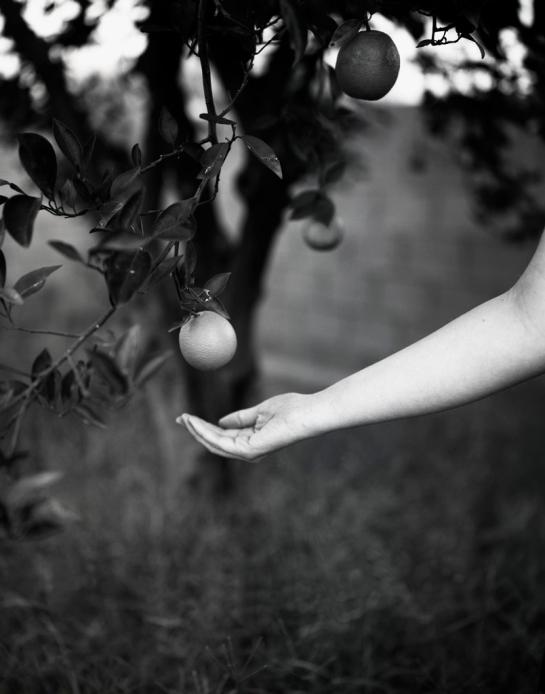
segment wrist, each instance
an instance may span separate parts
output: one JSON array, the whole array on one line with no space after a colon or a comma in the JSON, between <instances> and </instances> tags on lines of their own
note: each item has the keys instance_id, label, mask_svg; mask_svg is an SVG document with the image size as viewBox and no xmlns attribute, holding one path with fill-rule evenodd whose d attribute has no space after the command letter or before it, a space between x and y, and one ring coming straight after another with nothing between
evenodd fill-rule
<instances>
[{"instance_id":1,"label":"wrist","mask_svg":"<svg viewBox=\"0 0 545 694\"><path fill-rule=\"evenodd\" d=\"M334 405L327 389L310 394L298 395L298 400L292 414L292 425L299 439L300 438L307 438L324 434L335 428L334 423Z\"/></svg>"}]
</instances>

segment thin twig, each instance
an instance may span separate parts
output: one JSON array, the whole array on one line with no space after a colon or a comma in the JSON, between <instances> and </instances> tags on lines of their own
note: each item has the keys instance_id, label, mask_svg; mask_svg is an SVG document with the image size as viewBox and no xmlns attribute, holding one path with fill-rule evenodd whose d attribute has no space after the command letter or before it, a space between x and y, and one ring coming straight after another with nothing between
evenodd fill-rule
<instances>
[{"instance_id":1,"label":"thin twig","mask_svg":"<svg viewBox=\"0 0 545 694\"><path fill-rule=\"evenodd\" d=\"M92 323L68 348L63 354L48 367L39 373L38 378L31 382L27 388L14 398L11 404L13 405L23 400L31 395L40 385L47 376L54 371L71 357L71 355L79 349L87 339L102 327L116 311L116 306L109 308L100 318Z\"/></svg>"},{"instance_id":2,"label":"thin twig","mask_svg":"<svg viewBox=\"0 0 545 694\"><path fill-rule=\"evenodd\" d=\"M21 332L32 334L47 335L66 338L75 339L79 337L79 334L68 333L57 331L44 330L36 329L32 329L16 326L1 326L1 329L6 330Z\"/></svg>"}]
</instances>

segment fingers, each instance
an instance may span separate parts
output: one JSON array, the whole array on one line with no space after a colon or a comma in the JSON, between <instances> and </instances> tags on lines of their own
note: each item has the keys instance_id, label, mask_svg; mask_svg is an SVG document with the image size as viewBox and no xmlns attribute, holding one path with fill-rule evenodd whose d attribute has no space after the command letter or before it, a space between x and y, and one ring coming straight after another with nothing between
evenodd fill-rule
<instances>
[{"instance_id":1,"label":"fingers","mask_svg":"<svg viewBox=\"0 0 545 694\"><path fill-rule=\"evenodd\" d=\"M230 413L226 415L219 420L219 425L223 428L240 428L253 426L257 417L258 406L253 407Z\"/></svg>"},{"instance_id":2,"label":"fingers","mask_svg":"<svg viewBox=\"0 0 545 694\"><path fill-rule=\"evenodd\" d=\"M252 432L230 431L228 432L197 417L184 414L176 420L179 423L183 423L196 440L204 446L211 452L221 456L246 460L252 460L256 458L251 448L248 444L248 435Z\"/></svg>"}]
</instances>

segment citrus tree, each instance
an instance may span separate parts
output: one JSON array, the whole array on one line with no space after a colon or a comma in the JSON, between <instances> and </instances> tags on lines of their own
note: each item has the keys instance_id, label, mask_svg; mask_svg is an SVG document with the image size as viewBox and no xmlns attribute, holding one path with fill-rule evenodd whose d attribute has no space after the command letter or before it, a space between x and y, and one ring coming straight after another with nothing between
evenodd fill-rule
<instances>
[{"instance_id":1,"label":"citrus tree","mask_svg":"<svg viewBox=\"0 0 545 694\"><path fill-rule=\"evenodd\" d=\"M443 44L466 41L475 55L461 66L469 74L482 71L490 77L486 88L426 99L431 124L437 130L445 128L451 116L460 116L467 127L457 130L468 152L467 166L475 173L481 212L495 212L501 206L516 210L526 229L543 214L524 184L535 174L516 175L505 166L501 148L507 143L506 124L532 125L537 133L544 136L545 12L538 0L524 23L515 0L498 3L391 0L141 0L147 16L136 25L147 38L143 53L126 67L124 77L137 74L147 88L147 126L142 142L120 142L109 137L110 116L97 123L95 99L84 99L86 86L69 83L68 53L89 43L101 16L90 0L77 0L77 10L47 37L32 29L25 12L32 3L2 0L3 32L31 79L3 78L1 115L10 132L17 134L19 158L34 187L24 191L20 181L1 179L3 213L0 246L7 233L23 248L31 246L36 216L48 214L67 221L84 218L94 241L86 256L63 240L50 241L61 259L102 275L109 300L102 313L58 355L39 350L31 365L0 363L1 466L9 481L0 506L5 527L13 534L59 518L58 511L44 503L42 491L52 480L48 474L18 479L18 463L22 457L21 424L33 407L45 407L60 416L73 415L88 423L102 424L105 410L123 403L165 363L166 353L147 355L139 347L136 328L106 340L100 330L124 306L143 294L156 298L175 336L192 411L211 420L244 405L257 372L252 330L264 272L276 232L288 207L291 218L306 220L304 239L313 250L329 250L340 243L342 235L328 187L342 179L349 153L345 151L346 131L356 123L348 98L372 101L382 98L397 80L401 57L390 35L373 27L378 13L406 28L425 51L420 59L425 70L451 77L438 50ZM16 329L20 313L60 266L39 267L21 277L11 277L9 257L0 249L0 324ZM243 144L248 154L236 184L246 209L236 241L230 241L214 203L222 182L222 171L235 143ZM523 89L501 48L501 32L509 26L525 48L525 69L531 76L531 87ZM188 97L188 65L198 64L204 109L193 114ZM172 179L179 198L166 206L162 193ZM327 62L331 46L339 50L335 67ZM54 13L62 3L52 1L43 11ZM221 484L227 484L228 467L221 464ZM111 93L112 113L122 106ZM306 188L294 195L294 185L303 181ZM116 3L108 0L101 11L105 13Z\"/></svg>"}]
</instances>

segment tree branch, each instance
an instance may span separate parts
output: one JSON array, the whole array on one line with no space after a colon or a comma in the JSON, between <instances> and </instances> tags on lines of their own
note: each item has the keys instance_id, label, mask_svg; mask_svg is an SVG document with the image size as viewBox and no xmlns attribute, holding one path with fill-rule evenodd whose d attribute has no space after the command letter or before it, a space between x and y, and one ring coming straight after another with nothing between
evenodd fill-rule
<instances>
[{"instance_id":1,"label":"tree branch","mask_svg":"<svg viewBox=\"0 0 545 694\"><path fill-rule=\"evenodd\" d=\"M218 142L217 134L215 105L212 91L210 63L208 55L208 49L205 32L205 24L207 0L199 0L198 19L198 35L199 57L201 66L203 89L208 117L208 132L210 141L214 144Z\"/></svg>"}]
</instances>

